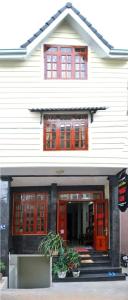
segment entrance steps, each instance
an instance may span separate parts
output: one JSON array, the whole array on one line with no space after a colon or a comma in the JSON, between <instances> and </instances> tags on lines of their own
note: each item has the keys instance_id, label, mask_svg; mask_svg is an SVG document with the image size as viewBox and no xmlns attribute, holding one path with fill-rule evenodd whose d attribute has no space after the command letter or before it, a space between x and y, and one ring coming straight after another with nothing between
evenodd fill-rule
<instances>
[{"instance_id":1,"label":"entrance steps","mask_svg":"<svg viewBox=\"0 0 128 300\"><path fill-rule=\"evenodd\" d=\"M80 260L80 265L79 269L80 271L80 275L78 278L74 278L71 273L70 275L63 279L55 278L54 279L55 282L75 282L94 281L109 281L124 280L126 279L126 275L122 273L122 268L112 267L108 252L99 252L91 250L90 251L83 252L85 251L79 252Z\"/></svg>"}]
</instances>

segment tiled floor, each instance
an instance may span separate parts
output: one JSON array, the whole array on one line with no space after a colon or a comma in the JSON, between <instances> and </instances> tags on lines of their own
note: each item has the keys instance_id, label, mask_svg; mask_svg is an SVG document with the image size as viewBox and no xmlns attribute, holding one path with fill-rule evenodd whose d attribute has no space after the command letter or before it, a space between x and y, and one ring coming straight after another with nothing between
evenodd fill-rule
<instances>
[{"instance_id":1,"label":"tiled floor","mask_svg":"<svg viewBox=\"0 0 128 300\"><path fill-rule=\"evenodd\" d=\"M53 283L52 287L48 289L29 289L5 290L1 291L0 299L3 300L128 300L128 275L126 281L104 282L86 282L78 283L80 282L74 283ZM128 269L124 268L122 272L128 273Z\"/></svg>"}]
</instances>

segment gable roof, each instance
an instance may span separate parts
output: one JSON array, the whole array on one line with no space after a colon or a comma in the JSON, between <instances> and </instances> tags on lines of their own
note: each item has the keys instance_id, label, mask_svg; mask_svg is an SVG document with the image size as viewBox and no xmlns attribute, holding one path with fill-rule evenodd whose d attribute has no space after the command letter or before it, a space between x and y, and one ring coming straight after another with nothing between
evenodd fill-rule
<instances>
[{"instance_id":1,"label":"gable roof","mask_svg":"<svg viewBox=\"0 0 128 300\"><path fill-rule=\"evenodd\" d=\"M64 7L63 7L57 11L57 13L52 16L38 31L23 44L17 49L0 49L0 60L12 59L15 60L17 59L20 60L26 59L36 47L48 37L51 33L60 23L62 21L66 18L67 18L69 22L76 30L88 44L89 46L93 46L98 55L102 58L123 59L128 60L128 49L117 49L115 48L110 44L108 42L78 10L69 2L67 2Z\"/></svg>"},{"instance_id":2,"label":"gable roof","mask_svg":"<svg viewBox=\"0 0 128 300\"><path fill-rule=\"evenodd\" d=\"M113 47L113 46L109 44L107 40L96 30L93 26L80 12L80 11L75 8L72 4L73 3L67 2L64 7L63 7L57 11L57 13L50 18L36 33L23 44L22 43L21 48L25 48L33 42L42 32L46 30L46 28L54 22L62 13L63 12L67 9L71 9L88 27L101 41L102 43L110 49L114 48Z\"/></svg>"}]
</instances>

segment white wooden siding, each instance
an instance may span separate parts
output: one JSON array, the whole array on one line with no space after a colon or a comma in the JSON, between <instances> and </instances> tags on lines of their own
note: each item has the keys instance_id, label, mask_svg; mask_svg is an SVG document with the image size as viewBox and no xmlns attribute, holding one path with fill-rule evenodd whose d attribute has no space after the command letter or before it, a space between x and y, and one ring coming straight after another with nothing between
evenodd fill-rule
<instances>
[{"instance_id":1,"label":"white wooden siding","mask_svg":"<svg viewBox=\"0 0 128 300\"><path fill-rule=\"evenodd\" d=\"M43 45L41 44L26 61L1 61L0 64L0 166L19 165L45 165L60 164L68 165L69 163L73 165L91 166L124 167L128 164L128 145L127 141L128 129L127 102L128 92L127 88L128 74L128 62L119 60L100 59L97 55L94 50L89 47L88 56L88 79L83 81L75 80L44 80L43 61ZM31 113L28 108L39 107L85 107L87 106L106 106L108 110L97 112L94 116L94 122L89 124L89 151L84 151L50 152L42 151L43 147L43 125L40 124L40 117L39 113ZM87 45L74 30L66 23L62 23L48 39L45 43L50 44L77 45Z\"/></svg>"}]
</instances>

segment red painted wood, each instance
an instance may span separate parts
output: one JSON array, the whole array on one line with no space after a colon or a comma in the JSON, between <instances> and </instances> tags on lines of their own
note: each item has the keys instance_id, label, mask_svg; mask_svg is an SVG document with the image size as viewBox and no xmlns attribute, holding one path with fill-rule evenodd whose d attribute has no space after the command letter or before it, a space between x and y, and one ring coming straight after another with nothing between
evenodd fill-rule
<instances>
[{"instance_id":1,"label":"red painted wood","mask_svg":"<svg viewBox=\"0 0 128 300\"><path fill-rule=\"evenodd\" d=\"M60 116L54 115L56 116L52 118L48 117L44 119L44 150L49 150L47 151L54 150L87 150L88 148L88 119L86 114L84 118L82 115L82 118L75 119L70 115L68 119L64 116L60 120ZM53 126L55 129L54 134L52 130ZM77 139L76 129L78 133L78 137ZM62 127L63 129L63 139L62 136ZM67 146L67 142L69 142L69 147ZM47 134L49 137L49 139L47 139ZM64 143L62 147L62 142ZM69 128L71 129L66 129Z\"/></svg>"},{"instance_id":2,"label":"red painted wood","mask_svg":"<svg viewBox=\"0 0 128 300\"><path fill-rule=\"evenodd\" d=\"M95 250L103 251L107 251L108 249L108 201L106 200L98 200L94 202L94 246Z\"/></svg>"},{"instance_id":3,"label":"red painted wood","mask_svg":"<svg viewBox=\"0 0 128 300\"><path fill-rule=\"evenodd\" d=\"M62 201L58 201L58 205L57 220L57 231L63 239L65 241L67 241L67 202L65 201L60 200Z\"/></svg>"},{"instance_id":4,"label":"red painted wood","mask_svg":"<svg viewBox=\"0 0 128 300\"><path fill-rule=\"evenodd\" d=\"M44 69L44 78L47 79L59 79L68 80L73 79L80 80L87 79L87 67L88 53L88 49L87 47L77 46L72 46L52 45L45 45L44 50L44 64L45 68ZM57 57L56 68L57 73L57 77L54 76L55 67L54 69L55 62L53 58ZM71 63L71 70L68 69L68 67L70 63ZM71 72L71 77L67 77L69 72ZM71 62L69 60L69 57L71 57ZM65 66L65 70L63 70L63 66ZM68 49L72 50L69 53ZM77 63L76 61L76 57L78 58ZM78 75L76 78L76 71ZM62 49L66 49L63 52ZM62 58L64 58L64 61L62 61ZM64 77L62 74L63 71ZM48 72L50 72L49 74L48 76ZM83 65L83 70L82 68Z\"/></svg>"},{"instance_id":5,"label":"red painted wood","mask_svg":"<svg viewBox=\"0 0 128 300\"><path fill-rule=\"evenodd\" d=\"M34 192L32 193L14 193L13 198L13 207L12 228L12 234L15 235L33 235L47 234L47 215L48 197L48 193L42 193ZM38 195L42 196L41 195L43 196L43 200L38 200ZM38 215L38 210L43 211L43 216L42 214ZM27 199L28 196L32 197L32 199ZM22 195L24 195L24 199L22 199ZM18 200L17 196L18 194L19 198ZM42 227L42 223L43 225L43 230ZM38 224L39 222L39 226L38 228Z\"/></svg>"}]
</instances>

